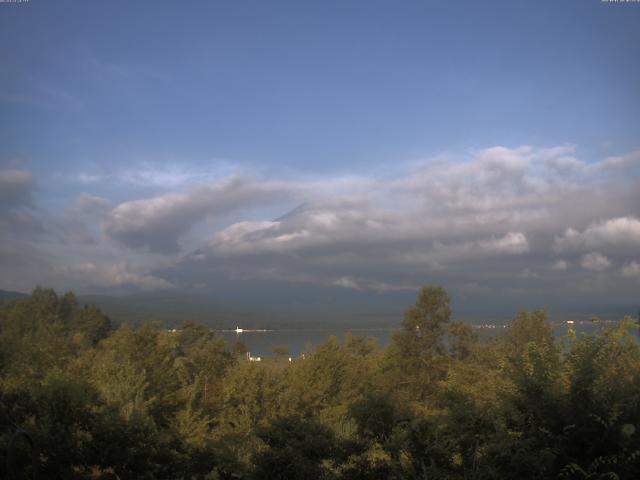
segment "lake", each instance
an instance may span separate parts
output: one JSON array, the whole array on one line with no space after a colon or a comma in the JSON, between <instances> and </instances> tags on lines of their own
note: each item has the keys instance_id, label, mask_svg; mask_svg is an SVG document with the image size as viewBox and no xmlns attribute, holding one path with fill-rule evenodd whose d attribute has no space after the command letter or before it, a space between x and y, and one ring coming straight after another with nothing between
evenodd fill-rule
<instances>
[{"instance_id":1,"label":"lake","mask_svg":"<svg viewBox=\"0 0 640 480\"><path fill-rule=\"evenodd\" d=\"M337 329L283 329L263 331L238 333L226 331L216 332L223 336L227 341L233 342L237 340L244 342L252 356L268 356L273 355L272 350L274 346L288 346L290 356L298 356L302 354L308 344L317 345L323 343L332 335L341 340L349 333L355 336L376 338L378 346L385 346L390 342L392 334L395 329L389 328L361 329Z\"/></svg>"},{"instance_id":2,"label":"lake","mask_svg":"<svg viewBox=\"0 0 640 480\"><path fill-rule=\"evenodd\" d=\"M283 329L237 333L230 331L216 331L231 343L237 340L243 341L252 356L273 356L273 346L288 346L290 356L300 356L309 344L316 346L324 342L331 336L335 336L341 341L348 332L355 336L376 338L378 346L384 347L390 343L393 333L398 328L312 328L304 329ZM573 325L577 334L597 332L604 325L612 325L613 321L600 324L589 321L578 321ZM504 331L504 325L474 325L474 330L483 338L490 338ZM555 336L561 337L567 334L567 324L563 322L553 323Z\"/></svg>"}]
</instances>

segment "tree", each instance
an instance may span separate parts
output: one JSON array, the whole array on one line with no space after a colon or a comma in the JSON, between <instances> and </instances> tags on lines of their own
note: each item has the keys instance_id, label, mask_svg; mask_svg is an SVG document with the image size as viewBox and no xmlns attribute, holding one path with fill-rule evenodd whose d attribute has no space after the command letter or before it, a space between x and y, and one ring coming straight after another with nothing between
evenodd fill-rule
<instances>
[{"instance_id":1,"label":"tree","mask_svg":"<svg viewBox=\"0 0 640 480\"><path fill-rule=\"evenodd\" d=\"M478 337L470 326L460 321L455 321L450 323L448 331L448 340L449 340L451 356L456 359L462 361L468 358L474 351L477 345Z\"/></svg>"},{"instance_id":2,"label":"tree","mask_svg":"<svg viewBox=\"0 0 640 480\"><path fill-rule=\"evenodd\" d=\"M297 416L291 416L278 419L266 428L259 429L257 434L267 447L255 455L253 460L255 467L253 474L254 480L321 480L327 477L328 472L322 464L324 460L330 459L334 450L336 441L334 433L330 429L311 419L307 419Z\"/></svg>"},{"instance_id":3,"label":"tree","mask_svg":"<svg viewBox=\"0 0 640 480\"><path fill-rule=\"evenodd\" d=\"M449 296L444 288L437 286L426 286L420 291L415 305L408 309L401 324L401 330L394 335L390 350L389 361L391 365L392 374L397 380L399 385L408 387L413 397L419 400L424 400L436 383L444 377L448 361L446 357L446 350L443 337L451 315Z\"/></svg>"},{"instance_id":4,"label":"tree","mask_svg":"<svg viewBox=\"0 0 640 480\"><path fill-rule=\"evenodd\" d=\"M91 388L74 380L67 374L59 370L52 370L44 380L43 384L35 393L35 398L38 409L36 424L35 441L43 455L43 471L47 478L77 478L77 469L85 469L93 464L91 452L92 434L95 416L91 408L97 404L97 396Z\"/></svg>"},{"instance_id":5,"label":"tree","mask_svg":"<svg viewBox=\"0 0 640 480\"><path fill-rule=\"evenodd\" d=\"M503 339L506 345L509 354L513 355L517 355L523 352L527 345L532 342L541 345L546 344L550 345L554 343L553 329L547 317L547 312L543 310L538 310L533 312L521 311L514 317L510 324L506 334Z\"/></svg>"},{"instance_id":6,"label":"tree","mask_svg":"<svg viewBox=\"0 0 640 480\"><path fill-rule=\"evenodd\" d=\"M640 424L640 347L636 335L637 326L631 317L626 318L619 324L598 334L585 335L574 343L564 363L567 392L567 405L562 417L567 427L562 460L568 467L575 466L575 472L566 478L597 478L601 474L613 471L622 479L640 477L640 436L637 429ZM579 476L581 469L588 471L591 476Z\"/></svg>"}]
</instances>

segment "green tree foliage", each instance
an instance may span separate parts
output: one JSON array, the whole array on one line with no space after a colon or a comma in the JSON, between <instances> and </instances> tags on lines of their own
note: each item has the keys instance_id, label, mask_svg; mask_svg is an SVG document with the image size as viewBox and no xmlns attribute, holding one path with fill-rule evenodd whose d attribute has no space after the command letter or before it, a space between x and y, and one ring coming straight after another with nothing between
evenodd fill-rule
<instances>
[{"instance_id":1,"label":"green tree foliage","mask_svg":"<svg viewBox=\"0 0 640 480\"><path fill-rule=\"evenodd\" d=\"M51 370L33 396L37 406L37 427L35 439L43 455L44 471L48 478L74 478L74 470L87 468L92 463L91 446L92 433L95 417L91 407L97 402L97 397L90 387L76 381L67 374L57 370Z\"/></svg>"},{"instance_id":2,"label":"green tree foliage","mask_svg":"<svg viewBox=\"0 0 640 480\"><path fill-rule=\"evenodd\" d=\"M380 349L372 339L348 335L341 339L332 336L289 363L286 348L275 349L275 355L260 362L247 361L241 343L229 344L205 327L189 321L171 332L153 322L113 329L108 318L94 306L80 306L72 292L58 296L52 289L36 288L31 296L0 303L0 478L4 478L9 445L18 427L27 431L38 446L41 478L80 479L134 478L147 479L266 479L399 480L441 478L457 480L522 479L640 479L640 344L635 323L630 317L595 334L556 339L545 311L519 312L501 334L482 342L471 326L451 319L450 298L442 287L424 287L407 312L390 346ZM11 450L24 472L28 472L29 449L21 443Z\"/></svg>"},{"instance_id":3,"label":"green tree foliage","mask_svg":"<svg viewBox=\"0 0 640 480\"><path fill-rule=\"evenodd\" d=\"M510 354L516 355L522 352L529 344L534 343L540 345L546 344L551 345L554 343L553 329L547 318L546 311L539 310L534 312L520 311L511 322L504 338L502 339Z\"/></svg>"},{"instance_id":4,"label":"green tree foliage","mask_svg":"<svg viewBox=\"0 0 640 480\"><path fill-rule=\"evenodd\" d=\"M256 480L320 480L330 478L330 472L322 462L331 459L336 443L334 432L330 429L314 420L295 416L289 416L275 420L270 426L258 429L257 434L266 447L256 453L253 459L255 467L252 477Z\"/></svg>"},{"instance_id":5,"label":"green tree foliage","mask_svg":"<svg viewBox=\"0 0 640 480\"><path fill-rule=\"evenodd\" d=\"M397 387L407 390L410 398L424 401L434 390L436 385L446 374L448 359L446 353L445 336L451 315L450 304L450 299L446 291L441 287L425 287L420 291L415 305L408 309L401 324L401 329L394 335L392 344L388 352L388 365L390 372L390 376L396 380Z\"/></svg>"},{"instance_id":6,"label":"green tree foliage","mask_svg":"<svg viewBox=\"0 0 640 480\"><path fill-rule=\"evenodd\" d=\"M564 364L567 395L567 403L564 420L567 425L563 462L578 465L591 475L604 474L610 471L616 472L622 478L632 478L640 476L640 444L638 432L640 425L640 346L637 340L637 326L630 317L626 317L620 324L598 336L588 336L574 343Z\"/></svg>"},{"instance_id":7,"label":"green tree foliage","mask_svg":"<svg viewBox=\"0 0 640 480\"><path fill-rule=\"evenodd\" d=\"M80 308L74 295L69 292L59 298L54 290L37 287L31 296L0 305L0 380L5 388L25 388L44 378L48 370L54 367L62 368L80 351L87 350L111 332L110 320L98 309L94 307Z\"/></svg>"},{"instance_id":8,"label":"green tree foliage","mask_svg":"<svg viewBox=\"0 0 640 480\"><path fill-rule=\"evenodd\" d=\"M463 361L469 358L473 353L475 348L477 347L478 337L470 326L461 321L455 321L450 323L448 331L448 338L450 346L450 352L452 357L457 360Z\"/></svg>"}]
</instances>

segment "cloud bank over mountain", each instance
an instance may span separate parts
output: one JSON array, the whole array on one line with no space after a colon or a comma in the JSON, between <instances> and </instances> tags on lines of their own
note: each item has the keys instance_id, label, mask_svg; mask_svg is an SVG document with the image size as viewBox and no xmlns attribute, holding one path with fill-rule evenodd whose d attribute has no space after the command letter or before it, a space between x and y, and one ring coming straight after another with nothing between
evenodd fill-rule
<instances>
[{"instance_id":1,"label":"cloud bank over mountain","mask_svg":"<svg viewBox=\"0 0 640 480\"><path fill-rule=\"evenodd\" d=\"M94 289L209 289L224 281L255 281L286 285L290 283L374 293L413 290L426 283L441 283L461 295L482 295L496 299L508 292L544 296L563 291L577 297L626 298L640 286L640 153L636 151L590 163L580 160L574 144L547 148L499 146L460 154L443 155L382 175L329 176L311 181L303 175L266 176L256 172L242 172L207 181L173 185L146 196L123 199L105 198L89 191L79 193L66 207L55 212L35 200L34 192L52 187L45 178L36 178L26 169L6 168L0 171L0 246L2 289L27 290L39 283L87 291Z\"/></svg>"}]
</instances>

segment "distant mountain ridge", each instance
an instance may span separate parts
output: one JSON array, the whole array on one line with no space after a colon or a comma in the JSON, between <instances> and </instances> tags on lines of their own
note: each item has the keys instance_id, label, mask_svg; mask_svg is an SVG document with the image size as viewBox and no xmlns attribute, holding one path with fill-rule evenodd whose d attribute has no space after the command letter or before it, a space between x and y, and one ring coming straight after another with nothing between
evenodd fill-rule
<instances>
[{"instance_id":1,"label":"distant mountain ridge","mask_svg":"<svg viewBox=\"0 0 640 480\"><path fill-rule=\"evenodd\" d=\"M245 328L289 328L312 327L320 325L329 327L338 326L386 326L397 323L392 315L369 315L347 309L321 309L309 300L309 306L302 305L275 305L268 302L242 302L235 298L224 300L220 296L179 292L154 292L152 293L141 293L122 296L96 295L78 295L78 301L83 304L95 304L100 308L116 323L130 323L134 324L150 320L157 320L170 327L177 327L185 321L194 321L215 328L235 328L239 325ZM398 312L399 319L402 311Z\"/></svg>"},{"instance_id":2,"label":"distant mountain ridge","mask_svg":"<svg viewBox=\"0 0 640 480\"><path fill-rule=\"evenodd\" d=\"M310 290L292 286L284 296L281 292L248 285L243 294L221 288L208 291L172 291L140 292L121 295L99 294L77 294L80 305L95 304L108 315L114 324L137 324L147 321L158 321L170 328L177 327L186 321L193 321L216 329L251 328L303 329L316 328L386 328L398 326L405 310L416 301L413 292L379 295L341 289L319 288ZM456 302L455 296L452 303L453 318L463 320L471 324L489 323L506 324L519 310L544 308L544 304L531 303L522 305L506 302L497 305L478 302ZM557 321L570 319L585 320L595 316L609 320L619 320L626 314L637 318L639 307L631 305L580 305L552 305L549 310L550 319ZM0 301L7 301L27 297L26 293L4 290L0 290Z\"/></svg>"},{"instance_id":3,"label":"distant mountain ridge","mask_svg":"<svg viewBox=\"0 0 640 480\"><path fill-rule=\"evenodd\" d=\"M1 290L0 288L0 301L10 300L27 297L29 294L24 293L15 291Z\"/></svg>"}]
</instances>

